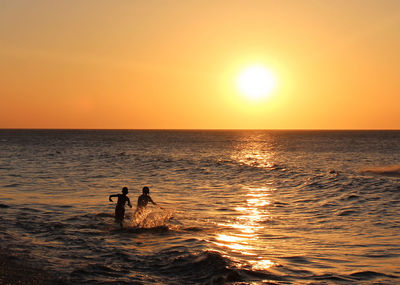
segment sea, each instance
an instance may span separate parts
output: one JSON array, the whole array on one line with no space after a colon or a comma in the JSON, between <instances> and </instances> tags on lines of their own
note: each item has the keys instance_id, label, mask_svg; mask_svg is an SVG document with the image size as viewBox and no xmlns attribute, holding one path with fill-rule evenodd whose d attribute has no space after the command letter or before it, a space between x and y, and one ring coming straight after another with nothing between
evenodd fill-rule
<instances>
[{"instance_id":1,"label":"sea","mask_svg":"<svg viewBox=\"0 0 400 285\"><path fill-rule=\"evenodd\" d=\"M20 260L52 272L66 284L400 284L400 131L295 131L227 130L18 130L2 129L0 136L0 249ZM121 193L122 187L128 187L132 209L127 206L122 229L114 219L115 199L109 202L109 195ZM150 196L157 205L149 204L143 213L135 214L137 200L144 186L150 187Z\"/></svg>"}]
</instances>

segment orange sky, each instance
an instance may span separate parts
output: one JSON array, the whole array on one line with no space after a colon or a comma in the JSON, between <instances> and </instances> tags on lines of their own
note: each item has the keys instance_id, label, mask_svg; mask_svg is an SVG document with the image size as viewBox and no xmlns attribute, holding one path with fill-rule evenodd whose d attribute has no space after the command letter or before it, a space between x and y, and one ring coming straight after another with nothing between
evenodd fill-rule
<instances>
[{"instance_id":1,"label":"orange sky","mask_svg":"<svg viewBox=\"0 0 400 285\"><path fill-rule=\"evenodd\" d=\"M400 129L400 1L341 0L267 1L148 0L144 1L84 1L0 0L0 128L71 128L186 129ZM276 74L278 86L270 98L256 102L249 100L236 89L235 77L250 64L262 64Z\"/></svg>"}]
</instances>

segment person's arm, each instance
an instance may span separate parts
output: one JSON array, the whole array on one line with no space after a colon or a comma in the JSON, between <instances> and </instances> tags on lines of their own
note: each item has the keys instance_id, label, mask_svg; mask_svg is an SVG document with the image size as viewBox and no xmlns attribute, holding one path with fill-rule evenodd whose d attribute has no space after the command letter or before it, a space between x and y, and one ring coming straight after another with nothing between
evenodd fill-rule
<instances>
[{"instance_id":1,"label":"person's arm","mask_svg":"<svg viewBox=\"0 0 400 285\"><path fill-rule=\"evenodd\" d=\"M110 195L109 197L109 201L112 202L113 202L111 198L114 197L118 197L118 194L113 194L115 195Z\"/></svg>"},{"instance_id":2,"label":"person's arm","mask_svg":"<svg viewBox=\"0 0 400 285\"><path fill-rule=\"evenodd\" d=\"M129 198L127 196L127 203L130 208L132 208L132 206Z\"/></svg>"},{"instance_id":3,"label":"person's arm","mask_svg":"<svg viewBox=\"0 0 400 285\"><path fill-rule=\"evenodd\" d=\"M153 204L158 206L160 209L164 210L164 208L160 206L151 199L151 197L149 197L149 201Z\"/></svg>"},{"instance_id":4,"label":"person's arm","mask_svg":"<svg viewBox=\"0 0 400 285\"><path fill-rule=\"evenodd\" d=\"M149 196L149 200L153 205L157 205L152 199L149 195L148 198Z\"/></svg>"}]
</instances>

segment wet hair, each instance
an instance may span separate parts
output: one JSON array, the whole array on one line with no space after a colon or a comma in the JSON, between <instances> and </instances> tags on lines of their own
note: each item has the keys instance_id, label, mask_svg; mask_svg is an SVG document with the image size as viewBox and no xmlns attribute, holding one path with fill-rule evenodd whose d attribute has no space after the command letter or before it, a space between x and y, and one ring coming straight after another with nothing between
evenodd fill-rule
<instances>
[{"instance_id":1,"label":"wet hair","mask_svg":"<svg viewBox=\"0 0 400 285\"><path fill-rule=\"evenodd\" d=\"M123 187L122 190L123 193L128 193L128 188L127 187Z\"/></svg>"},{"instance_id":2,"label":"wet hair","mask_svg":"<svg viewBox=\"0 0 400 285\"><path fill-rule=\"evenodd\" d=\"M146 185L145 187L143 187L142 191L144 192L142 193L149 194L149 189Z\"/></svg>"}]
</instances>

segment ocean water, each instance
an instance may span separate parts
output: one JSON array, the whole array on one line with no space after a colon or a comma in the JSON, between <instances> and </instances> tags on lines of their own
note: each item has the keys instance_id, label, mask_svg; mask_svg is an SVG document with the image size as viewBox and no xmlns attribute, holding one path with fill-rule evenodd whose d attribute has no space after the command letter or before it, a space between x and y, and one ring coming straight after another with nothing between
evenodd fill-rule
<instances>
[{"instance_id":1,"label":"ocean water","mask_svg":"<svg viewBox=\"0 0 400 285\"><path fill-rule=\"evenodd\" d=\"M76 284L358 284L400 284L400 131L186 131L0 130L0 249L55 273L67 283ZM128 186L133 209L127 207L124 228L115 223L113 217L115 204L108 201L108 195L120 193L123 186ZM150 195L162 208L151 205L140 218L134 216L136 202L143 186L150 186Z\"/></svg>"}]
</instances>

